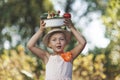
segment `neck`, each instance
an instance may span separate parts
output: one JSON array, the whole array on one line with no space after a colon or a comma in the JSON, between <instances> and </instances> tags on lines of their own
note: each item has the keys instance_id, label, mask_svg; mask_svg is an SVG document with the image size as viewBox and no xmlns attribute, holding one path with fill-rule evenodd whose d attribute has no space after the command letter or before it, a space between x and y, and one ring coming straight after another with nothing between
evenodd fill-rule
<instances>
[{"instance_id":1,"label":"neck","mask_svg":"<svg viewBox=\"0 0 120 80\"><path fill-rule=\"evenodd\" d=\"M60 52L54 52L54 55L61 55L59 54L64 53L64 51Z\"/></svg>"}]
</instances>

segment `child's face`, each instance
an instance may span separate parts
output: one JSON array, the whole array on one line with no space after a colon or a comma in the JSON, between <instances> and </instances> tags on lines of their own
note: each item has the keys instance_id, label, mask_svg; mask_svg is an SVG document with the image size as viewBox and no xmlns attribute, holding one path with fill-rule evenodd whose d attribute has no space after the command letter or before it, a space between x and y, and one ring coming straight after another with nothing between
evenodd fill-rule
<instances>
[{"instance_id":1,"label":"child's face","mask_svg":"<svg viewBox=\"0 0 120 80\"><path fill-rule=\"evenodd\" d=\"M55 52L59 53L64 51L64 47L66 46L66 42L65 35L64 34L59 32L60 33L56 33L51 36L49 40L49 48L50 46L53 50Z\"/></svg>"}]
</instances>

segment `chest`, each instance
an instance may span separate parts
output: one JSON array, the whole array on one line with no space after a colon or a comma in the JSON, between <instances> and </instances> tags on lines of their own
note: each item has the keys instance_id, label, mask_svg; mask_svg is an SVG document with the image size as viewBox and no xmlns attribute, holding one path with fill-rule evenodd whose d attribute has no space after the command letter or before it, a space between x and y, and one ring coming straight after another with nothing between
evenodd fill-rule
<instances>
[{"instance_id":1,"label":"chest","mask_svg":"<svg viewBox=\"0 0 120 80\"><path fill-rule=\"evenodd\" d=\"M50 56L47 64L46 65L46 69L49 70L72 70L72 63L70 62L65 62L61 56L55 55L57 56Z\"/></svg>"}]
</instances>

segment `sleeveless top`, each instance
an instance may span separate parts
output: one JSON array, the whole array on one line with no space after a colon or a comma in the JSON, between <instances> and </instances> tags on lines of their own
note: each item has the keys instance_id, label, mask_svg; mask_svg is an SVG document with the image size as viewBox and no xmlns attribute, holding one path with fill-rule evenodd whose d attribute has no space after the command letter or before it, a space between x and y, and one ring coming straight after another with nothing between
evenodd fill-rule
<instances>
[{"instance_id":1,"label":"sleeveless top","mask_svg":"<svg viewBox=\"0 0 120 80\"><path fill-rule=\"evenodd\" d=\"M45 80L72 80L72 63L70 62L65 62L61 56L59 55L51 55L49 58L48 63L46 65L46 76Z\"/></svg>"}]
</instances>

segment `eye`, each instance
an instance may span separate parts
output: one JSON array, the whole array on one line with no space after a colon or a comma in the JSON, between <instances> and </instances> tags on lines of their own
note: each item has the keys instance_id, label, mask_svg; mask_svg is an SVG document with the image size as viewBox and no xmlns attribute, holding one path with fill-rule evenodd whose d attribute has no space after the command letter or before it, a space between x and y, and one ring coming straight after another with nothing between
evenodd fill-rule
<instances>
[{"instance_id":1,"label":"eye","mask_svg":"<svg viewBox=\"0 0 120 80\"><path fill-rule=\"evenodd\" d=\"M60 40L66 40L64 38L60 38Z\"/></svg>"},{"instance_id":2,"label":"eye","mask_svg":"<svg viewBox=\"0 0 120 80\"><path fill-rule=\"evenodd\" d=\"M56 41L56 39L52 39L52 41Z\"/></svg>"}]
</instances>

